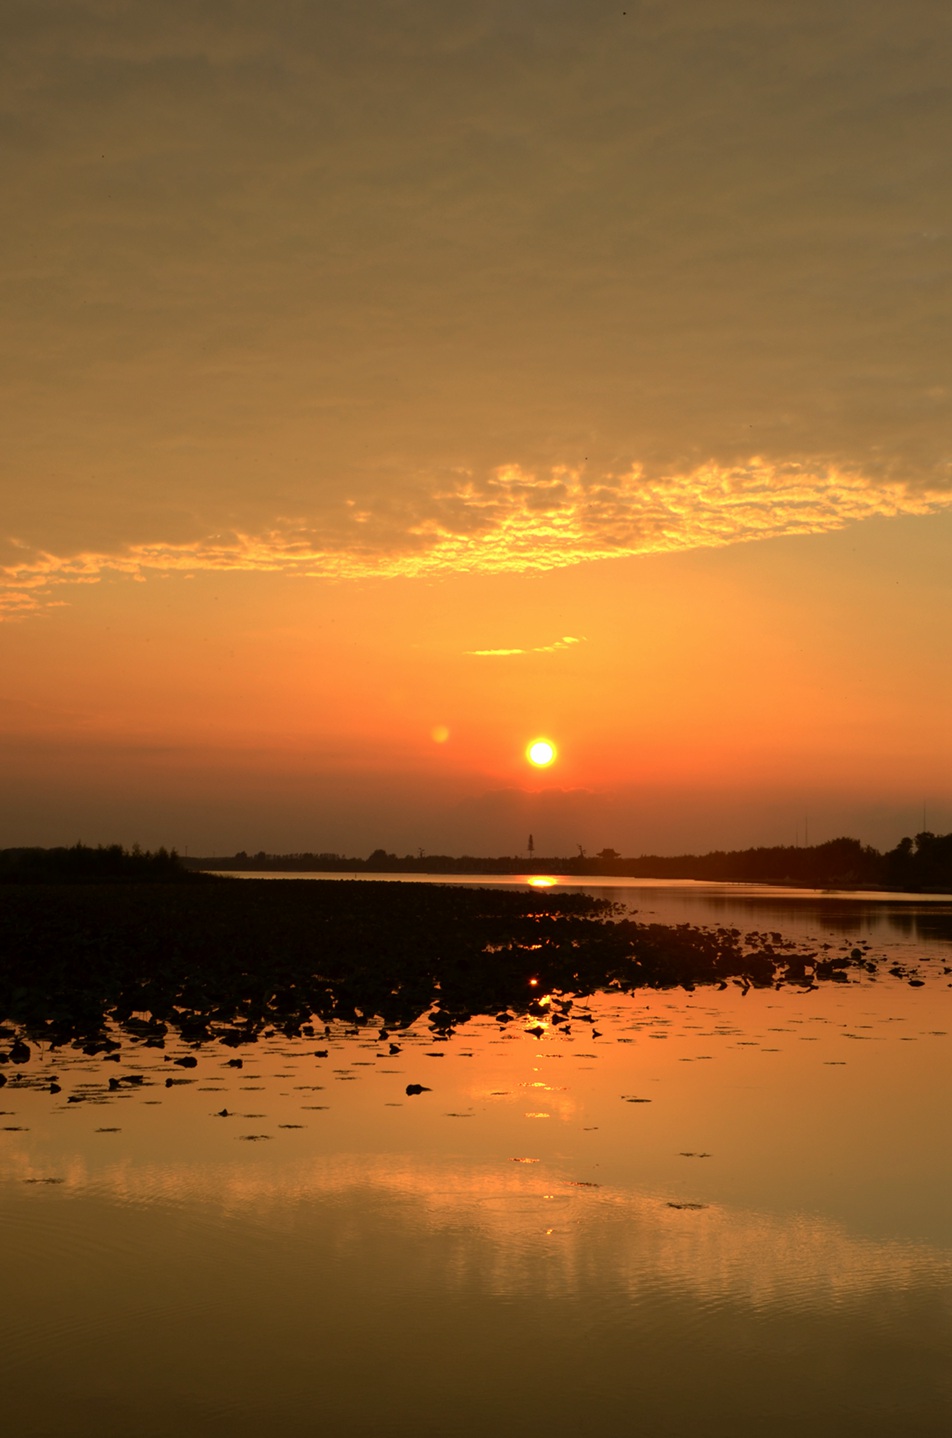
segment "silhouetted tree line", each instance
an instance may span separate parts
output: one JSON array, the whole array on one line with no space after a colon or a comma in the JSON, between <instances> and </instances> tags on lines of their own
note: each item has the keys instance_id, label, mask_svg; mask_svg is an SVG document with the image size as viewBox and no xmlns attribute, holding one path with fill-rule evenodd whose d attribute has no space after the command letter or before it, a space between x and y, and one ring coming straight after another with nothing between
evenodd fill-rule
<instances>
[{"instance_id":1,"label":"silhouetted tree line","mask_svg":"<svg viewBox=\"0 0 952 1438\"><path fill-rule=\"evenodd\" d=\"M42 848L15 848L0 850L0 882L23 884L43 883L192 882L201 876L185 866L175 850L144 851L136 844L129 851L119 844L93 847L78 843L72 847Z\"/></svg>"},{"instance_id":2,"label":"silhouetted tree line","mask_svg":"<svg viewBox=\"0 0 952 1438\"><path fill-rule=\"evenodd\" d=\"M242 851L233 856L184 860L188 868L244 872L323 872L435 874L553 874L563 876L607 876L761 883L811 888L882 889L915 892L952 892L952 834L938 835L925 831L912 838L903 838L895 848L884 853L853 838L843 837L810 847L778 846L675 856L646 855L626 859L610 848L595 856L500 856L398 855L378 847L365 859L332 853L252 854Z\"/></svg>"}]
</instances>

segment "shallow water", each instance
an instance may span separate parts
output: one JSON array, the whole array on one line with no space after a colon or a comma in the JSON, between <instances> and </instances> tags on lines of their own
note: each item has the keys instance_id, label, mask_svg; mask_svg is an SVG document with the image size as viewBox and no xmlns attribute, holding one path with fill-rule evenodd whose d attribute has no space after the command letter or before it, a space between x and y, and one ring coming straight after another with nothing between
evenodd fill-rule
<instances>
[{"instance_id":1,"label":"shallow water","mask_svg":"<svg viewBox=\"0 0 952 1438\"><path fill-rule=\"evenodd\" d=\"M881 953L915 959L922 951L952 956L952 899L945 895L799 889L769 885L591 876L581 884L561 875L441 875L254 871L228 873L230 878L309 881L318 880L418 883L472 887L549 890L591 894L612 901L644 922L734 927L743 930L777 930L789 937L820 942L851 937L876 941Z\"/></svg>"},{"instance_id":2,"label":"shallow water","mask_svg":"<svg viewBox=\"0 0 952 1438\"><path fill-rule=\"evenodd\" d=\"M240 1054L220 1046L146 1048L124 1038L118 1062L58 1050L13 1070L0 1096L0 1197L5 1302L0 1310L0 1366L9 1431L70 1438L133 1429L139 1435L364 1434L467 1435L524 1431L742 1438L749 1434L946 1435L952 1415L948 1354L952 1330L952 1163L946 1136L952 1089L952 989L940 957L920 962L921 988L884 975L808 991L736 988L600 996L575 1006L570 1031L476 1018L443 1042L424 1024L385 1039L340 1031L306 1041L274 1035Z\"/></svg>"}]
</instances>

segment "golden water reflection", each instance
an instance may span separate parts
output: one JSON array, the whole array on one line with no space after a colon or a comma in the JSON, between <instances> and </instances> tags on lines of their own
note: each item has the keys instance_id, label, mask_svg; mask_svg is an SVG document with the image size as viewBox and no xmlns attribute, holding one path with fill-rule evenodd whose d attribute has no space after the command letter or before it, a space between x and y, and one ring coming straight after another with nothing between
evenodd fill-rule
<instances>
[{"instance_id":1,"label":"golden water reflection","mask_svg":"<svg viewBox=\"0 0 952 1438\"><path fill-rule=\"evenodd\" d=\"M174 1066L177 1055L125 1044L118 1062L60 1052L39 1056L0 1090L0 1223L6 1239L0 1349L6 1412L16 1431L80 1438L133 1425L141 1438L175 1434L244 1438L275 1427L293 1433L472 1435L522 1428L527 1372L559 1389L543 1424L557 1438L594 1426L610 1438L636 1431L707 1438L773 1434L944 1436L952 1411L947 1356L952 1330L952 1170L942 1135L952 1093L952 991L937 965L920 990L892 981L810 992L603 995L573 1007L571 1024L534 1031L477 1019L444 1043L423 1026L401 1035L396 1056L372 1034L332 1033L323 1059L311 1044L273 1035L230 1065L228 1049L200 1048L194 1071ZM143 1082L110 1090L107 1079L129 1072Z\"/></svg>"}]
</instances>

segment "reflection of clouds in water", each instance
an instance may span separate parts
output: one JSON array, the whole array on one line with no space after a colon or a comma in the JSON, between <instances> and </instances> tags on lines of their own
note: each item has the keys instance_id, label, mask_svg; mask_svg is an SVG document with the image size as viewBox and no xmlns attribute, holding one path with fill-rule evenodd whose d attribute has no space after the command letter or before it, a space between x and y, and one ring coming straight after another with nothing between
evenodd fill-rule
<instances>
[{"instance_id":1,"label":"reflection of clouds in water","mask_svg":"<svg viewBox=\"0 0 952 1438\"><path fill-rule=\"evenodd\" d=\"M952 1278L952 1254L922 1243L877 1240L851 1234L835 1222L801 1215L783 1217L714 1205L695 1210L670 1207L670 1194L631 1194L619 1190L586 1188L534 1169L504 1173L354 1157L287 1166L110 1164L91 1183L84 1164L74 1161L65 1169L59 1193L104 1200L103 1226L108 1230L111 1203L190 1205L201 1224L240 1222L275 1233L297 1231L290 1220L301 1204L320 1204L313 1217L342 1259L359 1267L366 1236L383 1223L393 1240L423 1238L440 1244L442 1286L449 1289L475 1286L492 1295L640 1302L664 1292L686 1295L704 1304L731 1302L766 1308L819 1310L889 1291L948 1286ZM38 1182L48 1173L21 1155L8 1155L2 1178Z\"/></svg>"}]
</instances>

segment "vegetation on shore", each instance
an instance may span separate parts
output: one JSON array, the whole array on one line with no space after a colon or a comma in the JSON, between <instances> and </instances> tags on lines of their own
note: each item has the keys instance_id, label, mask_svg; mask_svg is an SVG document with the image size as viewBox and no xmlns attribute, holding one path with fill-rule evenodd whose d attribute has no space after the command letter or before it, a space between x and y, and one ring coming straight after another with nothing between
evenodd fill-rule
<instances>
[{"instance_id":1,"label":"vegetation on shore","mask_svg":"<svg viewBox=\"0 0 952 1438\"><path fill-rule=\"evenodd\" d=\"M29 847L0 850L0 883L28 884L45 883L189 882L208 877L186 867L176 851L160 848L154 852L141 850L136 844L130 851L117 844L93 847L79 843L70 847L43 848Z\"/></svg>"},{"instance_id":2,"label":"vegetation on shore","mask_svg":"<svg viewBox=\"0 0 952 1438\"><path fill-rule=\"evenodd\" d=\"M228 856L182 858L175 850L142 851L137 845L128 851L119 844L93 847L82 844L48 849L23 847L0 850L0 883L190 882L210 878L210 871L241 873L390 873L438 875L549 874L571 877L625 877L761 883L822 889L862 889L907 892L952 893L952 834L938 835L926 831L904 839L885 854L853 838L840 838L810 847L780 846L692 855L624 857L609 848L593 856L499 856L397 855L379 848L365 859L332 853L250 854L244 851Z\"/></svg>"},{"instance_id":3,"label":"vegetation on shore","mask_svg":"<svg viewBox=\"0 0 952 1438\"><path fill-rule=\"evenodd\" d=\"M952 893L952 834L937 835L927 831L906 839L884 853L847 836L808 847L778 846L675 856L645 855L629 859L608 848L597 854L560 857L409 855L400 856L378 848L366 860L333 853L252 854L242 851L234 855L185 860L190 868L236 872L304 872L440 874L552 874L578 877L605 876L763 883L802 887Z\"/></svg>"}]
</instances>

